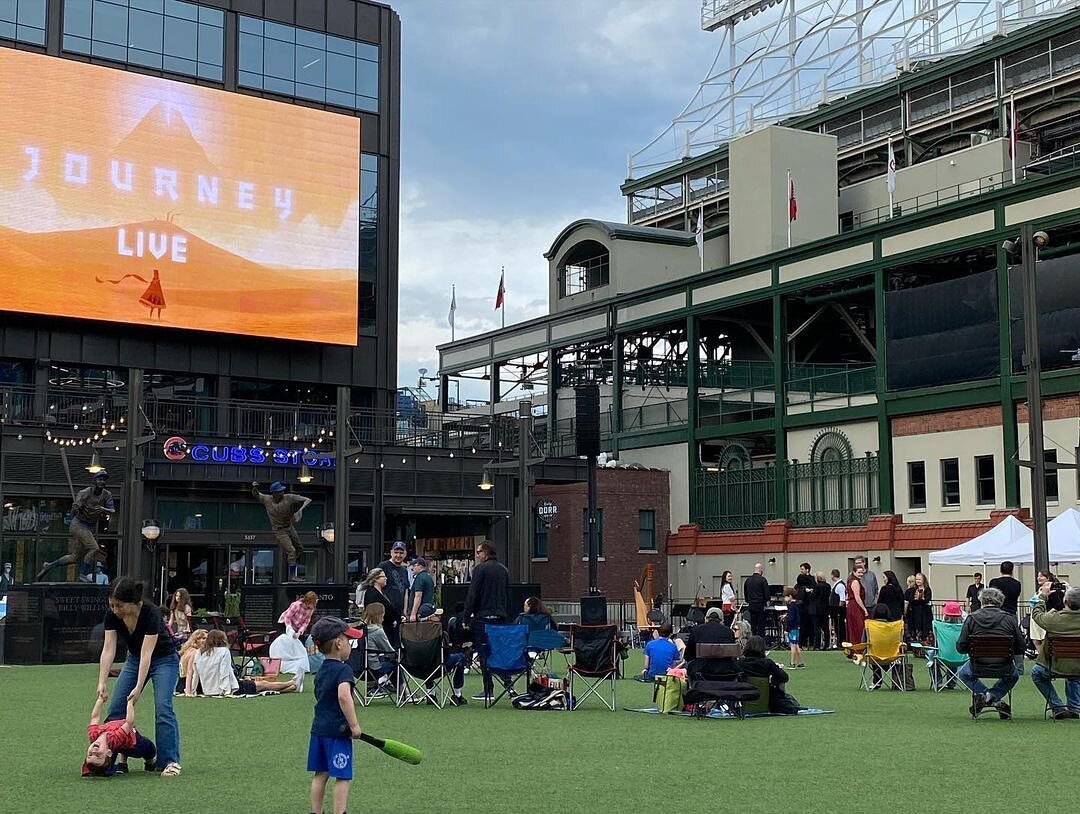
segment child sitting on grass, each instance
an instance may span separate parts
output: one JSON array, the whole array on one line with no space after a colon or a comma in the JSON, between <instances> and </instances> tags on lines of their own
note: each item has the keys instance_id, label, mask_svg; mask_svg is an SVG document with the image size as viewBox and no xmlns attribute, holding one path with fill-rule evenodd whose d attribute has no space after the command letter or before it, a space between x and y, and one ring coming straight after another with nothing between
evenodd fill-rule
<instances>
[{"instance_id":1,"label":"child sitting on grass","mask_svg":"<svg viewBox=\"0 0 1080 814\"><path fill-rule=\"evenodd\" d=\"M156 748L152 742L138 733L134 726L135 708L132 701L128 699L126 718L101 724L100 720L104 699L99 695L93 708L87 732L90 742L82 768L81 775L112 776L115 772L127 773L126 758L131 756L143 759L145 771L156 771Z\"/></svg>"},{"instance_id":2,"label":"child sitting on grass","mask_svg":"<svg viewBox=\"0 0 1080 814\"><path fill-rule=\"evenodd\" d=\"M799 604L796 600L796 593L794 588L784 588L784 594L786 609L785 628L790 649L790 661L789 668L796 669L804 668L799 642L800 626L800 609Z\"/></svg>"},{"instance_id":3,"label":"child sitting on grass","mask_svg":"<svg viewBox=\"0 0 1080 814\"><path fill-rule=\"evenodd\" d=\"M185 695L194 695L196 688L201 687L202 694L209 696L229 696L252 695L263 692L289 693L297 690L294 681L270 681L262 678L238 679L235 674L233 659L224 630L212 630L208 634L204 643L195 657L188 675Z\"/></svg>"},{"instance_id":4,"label":"child sitting on grass","mask_svg":"<svg viewBox=\"0 0 1080 814\"><path fill-rule=\"evenodd\" d=\"M352 775L352 739L359 738L361 733L353 702L353 672L348 662L354 641L365 636L362 631L350 627L340 618L328 616L318 620L312 628L311 635L319 649L326 657L315 678L315 705L309 743L307 770L313 772L310 794L312 814L322 814L327 779L334 777L333 814L345 814Z\"/></svg>"}]
</instances>

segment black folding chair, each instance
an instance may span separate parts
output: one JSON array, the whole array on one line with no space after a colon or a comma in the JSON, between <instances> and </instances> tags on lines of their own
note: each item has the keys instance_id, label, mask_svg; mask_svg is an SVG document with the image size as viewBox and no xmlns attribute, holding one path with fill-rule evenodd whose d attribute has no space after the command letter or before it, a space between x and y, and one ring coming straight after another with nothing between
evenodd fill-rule
<instances>
[{"instance_id":1,"label":"black folding chair","mask_svg":"<svg viewBox=\"0 0 1080 814\"><path fill-rule=\"evenodd\" d=\"M358 703L366 707L379 698L390 698L392 702L396 703L392 685L388 683L384 686L379 683L380 676L370 665L369 655L375 652L368 649L368 640L366 627L362 625L353 625L364 632L364 636L360 639L355 641L349 660L355 680L353 695ZM380 658L393 660L395 656L379 652Z\"/></svg>"},{"instance_id":2,"label":"black folding chair","mask_svg":"<svg viewBox=\"0 0 1080 814\"><path fill-rule=\"evenodd\" d=\"M1047 659L1049 679L1062 679L1076 681L1080 681L1080 672L1065 670L1060 667L1062 661L1070 661L1074 663L1080 663L1080 637L1053 636L1048 634L1043 643L1043 648ZM1044 709L1044 719L1053 712L1048 700Z\"/></svg>"},{"instance_id":3,"label":"black folding chair","mask_svg":"<svg viewBox=\"0 0 1080 814\"><path fill-rule=\"evenodd\" d=\"M1013 638L1009 636L990 634L981 634L970 637L968 654L971 674L977 678L1007 678L1017 669L1014 660L1016 655ZM977 702L979 696L972 690L972 703L970 709L973 720L977 720L979 709ZM1012 691L1010 690L1005 699L1011 711Z\"/></svg>"},{"instance_id":4,"label":"black folding chair","mask_svg":"<svg viewBox=\"0 0 1080 814\"><path fill-rule=\"evenodd\" d=\"M705 717L712 708L719 706L741 720L745 716L744 704L761 699L760 689L746 680L734 661L741 655L739 645L722 643L695 643L695 657L688 665L687 669L690 679L685 701L694 706L693 717ZM719 671L713 666L722 661L731 663L730 671Z\"/></svg>"},{"instance_id":5,"label":"black folding chair","mask_svg":"<svg viewBox=\"0 0 1080 814\"><path fill-rule=\"evenodd\" d=\"M421 704L428 701L443 709L450 691L443 686L445 677L442 625L439 621L403 622L399 628L401 644L398 662L398 683L397 706L403 706L407 703Z\"/></svg>"},{"instance_id":6,"label":"black folding chair","mask_svg":"<svg viewBox=\"0 0 1080 814\"><path fill-rule=\"evenodd\" d=\"M573 651L574 662L568 666L568 689L572 701L566 709L577 709L590 696L596 697L611 711L616 711L616 680L618 676L618 625L602 625L594 626L572 625L571 630L571 647ZM579 697L575 691L575 684L584 684L584 689ZM606 682L611 700L601 693Z\"/></svg>"}]
</instances>

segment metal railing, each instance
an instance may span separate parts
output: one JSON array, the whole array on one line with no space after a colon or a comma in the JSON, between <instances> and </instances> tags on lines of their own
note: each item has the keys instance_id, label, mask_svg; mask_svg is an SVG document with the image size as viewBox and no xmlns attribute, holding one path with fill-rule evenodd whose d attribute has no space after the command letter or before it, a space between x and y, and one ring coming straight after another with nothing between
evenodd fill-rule
<instances>
[{"instance_id":1,"label":"metal railing","mask_svg":"<svg viewBox=\"0 0 1080 814\"><path fill-rule=\"evenodd\" d=\"M627 432L650 428L675 426L686 424L688 419L688 402L686 398L672 400L656 400L649 403L622 409L622 431Z\"/></svg>"},{"instance_id":2,"label":"metal railing","mask_svg":"<svg viewBox=\"0 0 1080 814\"><path fill-rule=\"evenodd\" d=\"M828 409L851 405L852 396L874 393L876 386L876 366L854 365L788 365L789 378L785 385L787 405L809 404L812 412L815 406L827 402Z\"/></svg>"},{"instance_id":3,"label":"metal railing","mask_svg":"<svg viewBox=\"0 0 1080 814\"><path fill-rule=\"evenodd\" d=\"M767 521L781 516L791 520L795 527L813 527L862 525L879 510L877 473L878 461L876 454L864 457L803 463L793 461L777 464L770 462L762 466L714 471L700 469L692 472L692 486L695 495L693 520L703 531L719 531L761 529ZM788 511L782 515L777 513L775 499L777 478L783 478L788 497Z\"/></svg>"}]
</instances>

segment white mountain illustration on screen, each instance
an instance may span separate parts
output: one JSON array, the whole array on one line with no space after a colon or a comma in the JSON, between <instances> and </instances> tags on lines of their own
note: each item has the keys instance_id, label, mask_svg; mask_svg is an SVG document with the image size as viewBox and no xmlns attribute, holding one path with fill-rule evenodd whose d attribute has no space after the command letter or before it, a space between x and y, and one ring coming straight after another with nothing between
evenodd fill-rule
<instances>
[{"instance_id":1,"label":"white mountain illustration on screen","mask_svg":"<svg viewBox=\"0 0 1080 814\"><path fill-rule=\"evenodd\" d=\"M158 102L143 117L128 134L114 147L113 154L119 156L160 156L164 147L173 156L182 155L186 162L190 162L201 169L217 169L193 133L182 112L168 102Z\"/></svg>"}]
</instances>

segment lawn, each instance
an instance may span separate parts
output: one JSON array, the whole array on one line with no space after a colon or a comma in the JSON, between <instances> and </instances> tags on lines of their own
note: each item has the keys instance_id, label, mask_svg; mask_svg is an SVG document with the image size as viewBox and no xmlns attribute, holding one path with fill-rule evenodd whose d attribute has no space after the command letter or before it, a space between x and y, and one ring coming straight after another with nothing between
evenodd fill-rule
<instances>
[{"instance_id":1,"label":"lawn","mask_svg":"<svg viewBox=\"0 0 1080 814\"><path fill-rule=\"evenodd\" d=\"M391 760L364 744L355 744L357 775L351 794L351 812L397 809L411 812L641 811L662 808L684 812L881 811L898 799L918 800L918 810L951 811L966 809L989 788L1013 788L1016 808L1033 804L1019 795L1036 789L1027 782L1009 784L1040 763L1070 765L1080 731L1080 722L1043 722L1041 699L1025 674L1014 695L1015 720L967 719L968 694L963 689L935 695L927 687L924 661L915 661L917 692L860 691L856 668L836 653L809 653L807 669L794 674L790 689L805 705L835 709L833 715L745 720L700 720L628 713L620 708L650 705L652 689L632 680L619 681L617 714L592 705L575 712L518 711L502 704L489 711L476 702L465 708L391 707L384 700L358 712L364 730L413 743L424 751L424 763L414 767ZM85 748L85 724L93 701L94 665L0 668L0 811L126 812L134 810L199 814L231 810L287 814L307 813L308 776L304 770L312 701L311 690L301 695L244 699L175 699L182 735L183 777L171 780L135 771L123 778L84 780L78 771ZM1065 788L1046 774L1057 801L1075 796L1074 773L1069 769ZM153 735L152 696L146 693L139 712L140 728ZM479 677L470 676L465 689L475 692Z\"/></svg>"}]
</instances>

